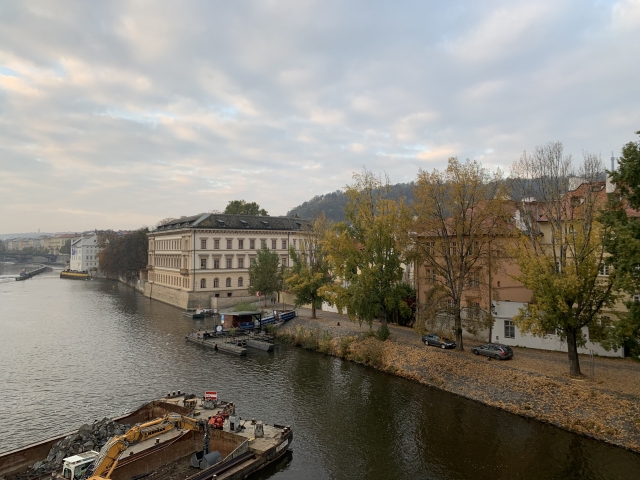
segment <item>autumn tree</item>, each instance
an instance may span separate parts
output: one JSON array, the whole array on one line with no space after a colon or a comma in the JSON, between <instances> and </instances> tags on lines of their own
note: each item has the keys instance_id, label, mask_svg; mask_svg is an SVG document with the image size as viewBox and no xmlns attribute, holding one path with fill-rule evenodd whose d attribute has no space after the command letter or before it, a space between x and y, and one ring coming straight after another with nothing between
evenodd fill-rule
<instances>
[{"instance_id":1,"label":"autumn tree","mask_svg":"<svg viewBox=\"0 0 640 480\"><path fill-rule=\"evenodd\" d=\"M362 173L353 175L354 183L344 188L347 199L345 210L346 221L337 224L325 237L325 244L330 266L338 281L322 289L326 300L341 311L345 310L352 320L366 321L370 325L374 318L381 317L381 335L388 331L387 322L394 307L405 311L410 308L401 299L405 290L399 287L402 280L410 215L402 200L389 199L390 187L387 177L384 181L365 169Z\"/></svg>"},{"instance_id":2,"label":"autumn tree","mask_svg":"<svg viewBox=\"0 0 640 480\"><path fill-rule=\"evenodd\" d=\"M102 249L98 255L100 269L109 277L115 278L122 277L129 279L133 278L139 275L140 270L146 268L148 261L148 239L147 234L149 230L145 227L130 233L122 235L116 232L108 231L98 234L98 246Z\"/></svg>"},{"instance_id":3,"label":"autumn tree","mask_svg":"<svg viewBox=\"0 0 640 480\"><path fill-rule=\"evenodd\" d=\"M264 244L261 249L257 251L256 261L249 266L249 271L250 285L248 289L249 294L253 295L259 292L266 297L282 290L282 279L283 271L279 264L279 257L277 253L268 249Z\"/></svg>"},{"instance_id":4,"label":"autumn tree","mask_svg":"<svg viewBox=\"0 0 640 480\"><path fill-rule=\"evenodd\" d=\"M532 153L524 152L511 168L516 198L522 199L519 211L520 230L516 239L514 251L521 274L515 278L533 292L532 302L513 319L521 331L541 336L553 329L567 345L571 377L581 375L577 348L587 342L582 328L601 324L599 314L604 307L612 306L615 299L614 284L615 272L601 276L606 260L603 240L610 228L597 221L599 211L606 199L603 182L598 182L603 169L600 156L584 153L584 161L575 169L571 155L565 155L562 143L556 142L537 147Z\"/></svg>"},{"instance_id":5,"label":"autumn tree","mask_svg":"<svg viewBox=\"0 0 640 480\"><path fill-rule=\"evenodd\" d=\"M264 216L268 216L268 212L260 207L256 202L247 202L244 200L233 200L229 201L224 211L224 214L256 215Z\"/></svg>"},{"instance_id":6,"label":"autumn tree","mask_svg":"<svg viewBox=\"0 0 640 480\"><path fill-rule=\"evenodd\" d=\"M463 327L475 333L479 327L488 326L492 321L490 313L484 313L480 307L487 294L490 274L496 271L500 263L500 258L492 253L507 236L512 212L511 203L507 198L500 172L492 173L485 169L476 161L461 162L456 158L450 158L446 170L419 171L414 193L416 215L414 241L414 253L419 263L425 267L426 275L425 281L430 287L427 297L438 301L420 311L428 312L433 318L437 317L453 319L457 350L463 350Z\"/></svg>"},{"instance_id":7,"label":"autumn tree","mask_svg":"<svg viewBox=\"0 0 640 480\"><path fill-rule=\"evenodd\" d=\"M323 298L320 292L323 287L332 283L332 276L329 269L329 265L324 247L323 241L332 226L323 213L312 223L303 225L297 249L290 245L290 256L292 264L285 280L286 285L295 296L294 306L298 307L310 303L312 311L312 318L316 319L316 309L321 307Z\"/></svg>"},{"instance_id":8,"label":"autumn tree","mask_svg":"<svg viewBox=\"0 0 640 480\"><path fill-rule=\"evenodd\" d=\"M602 342L605 347L618 348L627 347L633 356L640 358L640 302L634 301L634 296L640 292L640 142L630 142L623 147L618 169L608 173L617 188L617 193L609 195L607 206L600 219L603 224L610 227L605 238L605 245L608 255L606 259L615 273L619 287L627 294L625 304L627 311L617 313L618 321L613 324L608 337Z\"/></svg>"}]
</instances>

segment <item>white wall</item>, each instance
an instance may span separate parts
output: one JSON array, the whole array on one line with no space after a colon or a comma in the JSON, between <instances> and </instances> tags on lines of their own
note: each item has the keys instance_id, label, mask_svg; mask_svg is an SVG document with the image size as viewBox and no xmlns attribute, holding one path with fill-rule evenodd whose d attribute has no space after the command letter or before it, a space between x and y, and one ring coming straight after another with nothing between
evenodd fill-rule
<instances>
[{"instance_id":1,"label":"white wall","mask_svg":"<svg viewBox=\"0 0 640 480\"><path fill-rule=\"evenodd\" d=\"M517 327L514 327L515 334L514 338L505 338L505 320L511 320L525 304L518 302L503 302L493 302L496 306L495 321L492 333L492 341L498 343L511 346L519 346L538 349L560 351L567 352L568 350L566 342L561 341L558 335L551 334L540 337L521 333ZM617 351L612 350L608 351L604 349L600 344L587 341L585 347L578 347L578 353L585 354L589 354L591 349L596 354L600 356L617 357L624 357L624 351L621 349ZM585 326L583 333L588 339L588 330Z\"/></svg>"}]
</instances>

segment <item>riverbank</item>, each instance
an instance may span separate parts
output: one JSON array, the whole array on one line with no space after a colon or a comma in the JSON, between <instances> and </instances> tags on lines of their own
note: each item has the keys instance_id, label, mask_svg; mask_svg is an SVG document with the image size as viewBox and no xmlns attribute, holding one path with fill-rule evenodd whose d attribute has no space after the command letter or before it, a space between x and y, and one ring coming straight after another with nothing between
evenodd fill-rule
<instances>
[{"instance_id":1,"label":"riverbank","mask_svg":"<svg viewBox=\"0 0 640 480\"><path fill-rule=\"evenodd\" d=\"M513 361L489 361L484 357L476 357L467 352L446 351L422 345L418 334L409 329L392 326L390 339L384 342L367 333L369 328L350 322L347 318L320 312L324 318L313 320L303 315L282 326L277 333L278 337L297 346L364 364L397 376L412 380L525 417L551 424L572 432L587 436L640 453L640 396L637 392L640 365L619 361L618 365L630 381L619 384L576 380L560 375L539 373L543 368L530 361L518 362L518 350ZM558 352L548 352L555 362Z\"/></svg>"}]
</instances>

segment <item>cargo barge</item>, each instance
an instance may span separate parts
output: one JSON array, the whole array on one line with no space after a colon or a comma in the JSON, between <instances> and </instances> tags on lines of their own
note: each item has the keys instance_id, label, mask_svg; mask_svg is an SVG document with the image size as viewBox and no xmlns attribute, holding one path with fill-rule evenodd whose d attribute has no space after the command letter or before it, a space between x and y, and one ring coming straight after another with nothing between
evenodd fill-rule
<instances>
[{"instance_id":1,"label":"cargo barge","mask_svg":"<svg viewBox=\"0 0 640 480\"><path fill-rule=\"evenodd\" d=\"M208 392L203 398L178 392L148 403L125 415L112 419L117 423L134 425L123 434L111 437L99 451L88 451L65 458L64 471L53 472L61 478L75 480L73 465L92 459L78 475L95 480L129 480L145 477L149 478L203 480L215 479L234 480L243 479L284 456L293 438L292 430L289 426L264 424L260 421L245 419L236 414L235 405L230 402L218 401L216 392ZM7 480L23 478L51 478L53 473L32 468L46 461L53 447L65 440L77 436L79 432L72 432L15 450L0 455L0 476Z\"/></svg>"}]
</instances>

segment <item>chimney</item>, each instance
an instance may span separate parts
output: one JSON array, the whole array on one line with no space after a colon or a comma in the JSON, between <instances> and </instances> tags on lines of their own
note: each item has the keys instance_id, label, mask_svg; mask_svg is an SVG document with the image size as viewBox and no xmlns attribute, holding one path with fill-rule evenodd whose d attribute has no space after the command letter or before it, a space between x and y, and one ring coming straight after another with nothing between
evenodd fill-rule
<instances>
[{"instance_id":1,"label":"chimney","mask_svg":"<svg viewBox=\"0 0 640 480\"><path fill-rule=\"evenodd\" d=\"M616 187L615 183L611 180L611 178L609 174L607 174L606 179L606 193L609 194L614 192L616 188ZM612 150L611 163L611 172L615 171L615 157L613 156L613 152Z\"/></svg>"}]
</instances>

